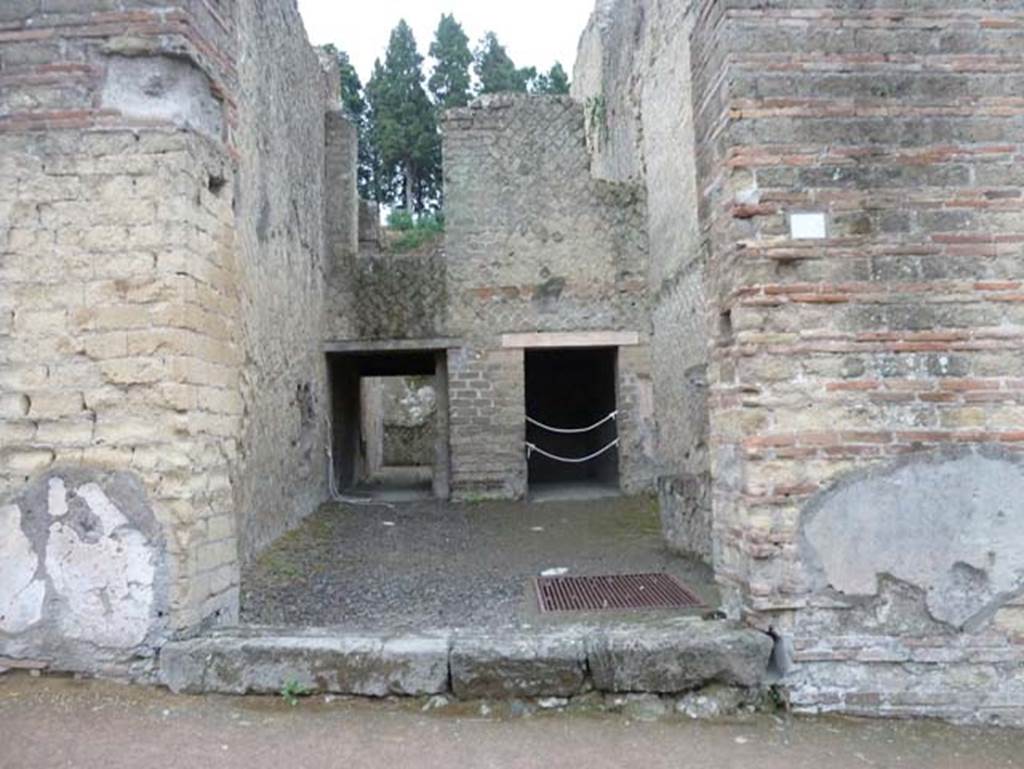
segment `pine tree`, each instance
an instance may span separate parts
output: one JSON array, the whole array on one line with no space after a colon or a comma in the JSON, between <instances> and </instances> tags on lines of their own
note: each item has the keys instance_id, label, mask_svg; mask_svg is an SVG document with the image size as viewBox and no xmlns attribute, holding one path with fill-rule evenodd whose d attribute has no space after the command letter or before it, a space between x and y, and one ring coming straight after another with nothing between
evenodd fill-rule
<instances>
[{"instance_id":1,"label":"pine tree","mask_svg":"<svg viewBox=\"0 0 1024 769\"><path fill-rule=\"evenodd\" d=\"M381 177L379 192L390 195L393 202L399 203L408 211L421 211L436 199L440 174L436 166L439 162L439 136L434 108L423 86L422 57L418 52L411 28L403 19L392 32L383 65L378 61L367 87L367 95L372 115L371 141L379 157ZM393 187L389 189L382 183L390 177L400 179L401 195Z\"/></svg>"},{"instance_id":2,"label":"pine tree","mask_svg":"<svg viewBox=\"0 0 1024 769\"><path fill-rule=\"evenodd\" d=\"M361 80L347 53L329 44L324 46L324 51L335 58L338 63L341 81L341 104L344 114L356 126L359 141L358 156L358 183L359 193L362 198L379 202L386 202L386 196L381 190L379 162L376 156L370 134L372 122L371 111L365 97Z\"/></svg>"},{"instance_id":3,"label":"pine tree","mask_svg":"<svg viewBox=\"0 0 1024 769\"><path fill-rule=\"evenodd\" d=\"M555 94L568 94L570 89L570 82L567 74L560 63L556 62L547 74L541 75L534 81L532 91L536 93Z\"/></svg>"},{"instance_id":4,"label":"pine tree","mask_svg":"<svg viewBox=\"0 0 1024 769\"><path fill-rule=\"evenodd\" d=\"M357 124L363 118L366 108L366 104L363 94L363 88L360 78L347 53L332 44L323 45L323 51L334 58L338 62L341 84L341 96L342 108L347 117Z\"/></svg>"},{"instance_id":5,"label":"pine tree","mask_svg":"<svg viewBox=\"0 0 1024 769\"><path fill-rule=\"evenodd\" d=\"M536 75L536 70L532 68L518 69L498 39L494 32L488 32L476 49L474 69L480 81L480 94L508 92L527 92L527 82Z\"/></svg>"},{"instance_id":6,"label":"pine tree","mask_svg":"<svg viewBox=\"0 0 1024 769\"><path fill-rule=\"evenodd\" d=\"M364 198L380 204L390 203L394 197L397 187L394 167L386 168L380 149L380 134L376 106L384 101L385 71L378 58L374 64L374 68L365 90L367 107L364 117L364 135L361 139L360 156L360 195Z\"/></svg>"},{"instance_id":7,"label":"pine tree","mask_svg":"<svg viewBox=\"0 0 1024 769\"><path fill-rule=\"evenodd\" d=\"M429 51L436 64L428 83L429 88L434 97L435 104L441 109L466 106L470 97L470 67L474 59L469 47L469 39L462 27L455 19L454 15L443 14Z\"/></svg>"}]
</instances>

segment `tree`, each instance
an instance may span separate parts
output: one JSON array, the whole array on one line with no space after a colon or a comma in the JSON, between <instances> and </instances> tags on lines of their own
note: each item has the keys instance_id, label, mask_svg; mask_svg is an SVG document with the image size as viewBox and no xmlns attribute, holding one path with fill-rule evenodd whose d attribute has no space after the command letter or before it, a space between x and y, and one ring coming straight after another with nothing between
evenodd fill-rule
<instances>
[{"instance_id":1,"label":"tree","mask_svg":"<svg viewBox=\"0 0 1024 769\"><path fill-rule=\"evenodd\" d=\"M560 63L556 62L547 74L541 74L535 77L529 85L529 92L543 94L568 94L570 84L568 76Z\"/></svg>"},{"instance_id":2,"label":"tree","mask_svg":"<svg viewBox=\"0 0 1024 769\"><path fill-rule=\"evenodd\" d=\"M347 53L332 44L323 45L324 52L331 56L337 61L339 69L341 82L341 96L342 108L346 116L357 125L363 119L366 108L366 104L363 94L363 88L360 78Z\"/></svg>"},{"instance_id":3,"label":"tree","mask_svg":"<svg viewBox=\"0 0 1024 769\"><path fill-rule=\"evenodd\" d=\"M441 109L466 106L470 97L470 67L474 59L469 47L469 39L462 27L455 19L454 15L443 14L429 51L430 55L436 62L434 70L428 82L428 86L434 98L435 104Z\"/></svg>"},{"instance_id":4,"label":"tree","mask_svg":"<svg viewBox=\"0 0 1024 769\"><path fill-rule=\"evenodd\" d=\"M392 32L384 63L376 62L373 75L367 85L367 96L371 111L370 139L379 156L381 180L377 190L382 194L390 195L393 202L399 202L408 211L421 211L436 199L440 173L436 166L440 157L440 142L434 108L423 86L422 57L418 52L411 28L403 19ZM400 180L401 196L392 187L389 191L383 183L390 177Z\"/></svg>"},{"instance_id":5,"label":"tree","mask_svg":"<svg viewBox=\"0 0 1024 769\"><path fill-rule=\"evenodd\" d=\"M474 69L480 81L480 94L508 92L527 92L527 82L537 74L534 68L518 69L498 39L494 32L488 32L479 45L475 53Z\"/></svg>"},{"instance_id":6,"label":"tree","mask_svg":"<svg viewBox=\"0 0 1024 769\"><path fill-rule=\"evenodd\" d=\"M391 202L397 189L395 169L386 167L380 149L378 114L376 107L384 100L384 86L386 77L383 66L378 58L374 64L374 69L367 83L365 91L367 107L364 117L365 132L360 141L360 195L365 199L382 204Z\"/></svg>"},{"instance_id":7,"label":"tree","mask_svg":"<svg viewBox=\"0 0 1024 769\"><path fill-rule=\"evenodd\" d=\"M341 104L344 114L356 127L359 141L358 154L358 188L361 197L378 202L386 202L388 193L383 190L389 186L379 178L381 172L379 160L371 137L372 119L372 111L368 105L360 78L347 53L330 44L324 46L324 51L338 62L341 81Z\"/></svg>"}]
</instances>

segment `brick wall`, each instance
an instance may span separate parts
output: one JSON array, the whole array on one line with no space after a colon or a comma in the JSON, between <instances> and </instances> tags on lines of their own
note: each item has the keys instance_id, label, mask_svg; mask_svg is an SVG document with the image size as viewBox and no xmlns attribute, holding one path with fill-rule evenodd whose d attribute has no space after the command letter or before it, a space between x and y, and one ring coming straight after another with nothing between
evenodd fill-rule
<instances>
[{"instance_id":1,"label":"brick wall","mask_svg":"<svg viewBox=\"0 0 1024 769\"><path fill-rule=\"evenodd\" d=\"M0 9L0 257L0 497L7 520L25 532L45 569L56 529L84 514L75 500L101 486L147 538L157 598L147 602L145 645L206 622L231 620L237 612L239 543L248 555L323 499L321 315L323 286L321 154L326 86L293 6L285 2L269 24L270 3L238 9L230 2L126 3L19 0ZM0 636L0 648L51 658L55 665L88 666L72 643L102 645L56 609L22 632ZM126 603L91 607L94 629L139 609L137 596ZM234 66L241 40L250 58L239 73ZM35 489L50 483L50 504L39 503ZM140 492L125 492L127 476L137 479ZM66 505L53 491L66 486L72 492ZM115 515L97 501L92 514ZM114 649L129 658L146 650Z\"/></svg>"},{"instance_id":2,"label":"brick wall","mask_svg":"<svg viewBox=\"0 0 1024 769\"><path fill-rule=\"evenodd\" d=\"M1024 705L1019 679L1021 646L1019 556L1004 547L1016 536L1001 522L1024 520L1020 504L988 501L989 492L1012 500L1021 486L1022 392L1020 385L1022 197L1020 172L1024 20L1020 3L765 3L703 2L692 41L702 224L710 252L710 322L716 331L711 375L711 430L717 574L731 599L757 622L791 634L796 652L791 691L802 707L1020 720ZM787 216L800 210L826 213L829 231L825 240L793 240Z\"/></svg>"},{"instance_id":3,"label":"brick wall","mask_svg":"<svg viewBox=\"0 0 1024 769\"><path fill-rule=\"evenodd\" d=\"M502 333L606 330L630 330L640 334L643 353L621 357L619 386L627 409L646 407L651 372L646 356L650 330L645 280L647 251L643 193L636 185L593 179L586 147L583 104L566 97L521 97L505 96L483 98L469 108L449 111L444 123L448 334L464 340L464 348L449 353L453 482L456 494L521 495L526 487L523 350L501 350ZM621 482L631 492L653 488L652 445L649 412L624 415Z\"/></svg>"}]
</instances>

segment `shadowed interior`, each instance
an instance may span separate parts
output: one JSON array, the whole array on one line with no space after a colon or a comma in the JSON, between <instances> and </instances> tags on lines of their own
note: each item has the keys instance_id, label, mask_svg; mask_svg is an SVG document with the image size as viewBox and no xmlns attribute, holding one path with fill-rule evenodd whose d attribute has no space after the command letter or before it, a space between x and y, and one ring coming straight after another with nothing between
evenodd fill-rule
<instances>
[{"instance_id":1,"label":"shadowed interior","mask_svg":"<svg viewBox=\"0 0 1024 769\"><path fill-rule=\"evenodd\" d=\"M526 350L526 412L529 417L551 427L574 429L590 426L605 418L616 409L616 348ZM574 464L555 461L535 451L530 456L528 467L530 485L588 482L614 486L618 484L618 450L614 447L601 456L584 463ZM527 424L527 442L559 457L572 458L586 457L600 450L616 439L618 433L616 420L610 420L596 429L576 434L558 434L531 423Z\"/></svg>"}]
</instances>

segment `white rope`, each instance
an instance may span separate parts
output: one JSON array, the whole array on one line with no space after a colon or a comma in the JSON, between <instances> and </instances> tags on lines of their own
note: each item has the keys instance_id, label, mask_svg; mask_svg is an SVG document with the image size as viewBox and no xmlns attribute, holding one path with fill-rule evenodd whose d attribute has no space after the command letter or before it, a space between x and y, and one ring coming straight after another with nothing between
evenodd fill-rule
<instances>
[{"instance_id":1,"label":"white rope","mask_svg":"<svg viewBox=\"0 0 1024 769\"><path fill-rule=\"evenodd\" d=\"M619 439L617 438L600 450L588 456L580 458L567 458L558 456L547 452L533 444L528 442L525 444L527 448L527 458L529 459L534 451L552 460L569 464L581 464L593 460L619 445Z\"/></svg>"},{"instance_id":2,"label":"white rope","mask_svg":"<svg viewBox=\"0 0 1024 769\"><path fill-rule=\"evenodd\" d=\"M527 422L550 432L561 434L580 434L592 431L617 418L618 411L613 411L607 416L596 423L588 427L575 429L566 429L553 427L542 423L528 416L526 418Z\"/></svg>"}]
</instances>

